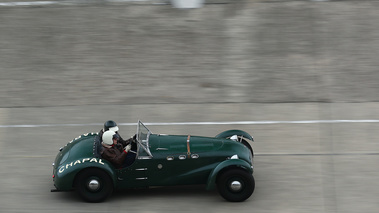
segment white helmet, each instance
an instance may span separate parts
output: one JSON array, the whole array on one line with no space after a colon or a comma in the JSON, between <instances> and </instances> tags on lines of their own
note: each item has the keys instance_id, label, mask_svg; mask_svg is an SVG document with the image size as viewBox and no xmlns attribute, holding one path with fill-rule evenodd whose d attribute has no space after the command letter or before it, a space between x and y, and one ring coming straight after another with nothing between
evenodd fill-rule
<instances>
[{"instance_id":1,"label":"white helmet","mask_svg":"<svg viewBox=\"0 0 379 213\"><path fill-rule=\"evenodd\" d=\"M103 143L107 144L108 145L112 145L113 143L113 135L117 134L113 131L109 130L105 132L104 132L102 136Z\"/></svg>"},{"instance_id":2,"label":"white helmet","mask_svg":"<svg viewBox=\"0 0 379 213\"><path fill-rule=\"evenodd\" d=\"M109 130L116 132L119 130L118 126L113 126L115 127L110 127Z\"/></svg>"}]
</instances>

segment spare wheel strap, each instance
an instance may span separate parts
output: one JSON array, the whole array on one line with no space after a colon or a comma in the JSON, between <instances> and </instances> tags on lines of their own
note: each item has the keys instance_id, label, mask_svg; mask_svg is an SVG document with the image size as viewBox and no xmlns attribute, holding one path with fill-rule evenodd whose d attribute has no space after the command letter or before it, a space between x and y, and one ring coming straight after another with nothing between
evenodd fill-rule
<instances>
[{"instance_id":1,"label":"spare wheel strap","mask_svg":"<svg viewBox=\"0 0 379 213\"><path fill-rule=\"evenodd\" d=\"M190 135L188 135L187 140L187 152L188 158L191 154L190 149Z\"/></svg>"}]
</instances>

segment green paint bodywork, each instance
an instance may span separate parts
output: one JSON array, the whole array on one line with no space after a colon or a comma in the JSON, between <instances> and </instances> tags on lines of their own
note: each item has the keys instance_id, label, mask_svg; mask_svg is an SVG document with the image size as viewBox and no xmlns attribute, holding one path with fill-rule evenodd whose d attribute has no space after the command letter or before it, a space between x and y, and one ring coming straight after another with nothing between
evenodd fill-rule
<instances>
[{"instance_id":1,"label":"green paint bodywork","mask_svg":"<svg viewBox=\"0 0 379 213\"><path fill-rule=\"evenodd\" d=\"M103 159L95 158L93 154L93 150L94 138L97 133L88 133L80 136L69 142L65 147L61 148L61 150L56 157L54 164L53 170L54 178L54 183L57 189L62 190L69 190L73 188L73 184L76 176L79 172L85 170L83 169L94 167L102 169L108 173L115 183L116 183L115 169L113 165L107 161Z\"/></svg>"},{"instance_id":2,"label":"green paint bodywork","mask_svg":"<svg viewBox=\"0 0 379 213\"><path fill-rule=\"evenodd\" d=\"M127 168L117 169L110 163L104 159L95 158L93 152L94 139L97 133L93 133L82 135L70 142L60 151L56 157L53 170L55 187L59 190L72 190L76 175L80 172L85 171L85 169L95 167L106 171L113 180L113 184L116 189L134 188L154 186L201 184L207 185L207 189L213 189L218 175L223 169L233 167L238 167L247 171L253 174L252 155L249 149L241 143L224 138L238 133L244 137L252 140L251 136L245 132L238 130L231 130L220 134L215 137L208 137L190 136L189 150L187 144L188 135L170 135L148 134L148 145L149 153L142 149L140 142L137 157L133 164ZM232 155L237 155L239 159L231 159Z\"/></svg>"}]
</instances>

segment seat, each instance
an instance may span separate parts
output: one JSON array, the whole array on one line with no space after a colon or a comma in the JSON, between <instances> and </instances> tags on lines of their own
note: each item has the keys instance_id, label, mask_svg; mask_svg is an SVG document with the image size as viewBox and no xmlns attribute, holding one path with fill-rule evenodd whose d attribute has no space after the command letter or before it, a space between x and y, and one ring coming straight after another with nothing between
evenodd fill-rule
<instances>
[{"instance_id":1,"label":"seat","mask_svg":"<svg viewBox=\"0 0 379 213\"><path fill-rule=\"evenodd\" d=\"M103 147L101 143L100 136L98 135L96 135L94 139L93 150L93 154L95 158L102 158L101 154L103 149Z\"/></svg>"}]
</instances>

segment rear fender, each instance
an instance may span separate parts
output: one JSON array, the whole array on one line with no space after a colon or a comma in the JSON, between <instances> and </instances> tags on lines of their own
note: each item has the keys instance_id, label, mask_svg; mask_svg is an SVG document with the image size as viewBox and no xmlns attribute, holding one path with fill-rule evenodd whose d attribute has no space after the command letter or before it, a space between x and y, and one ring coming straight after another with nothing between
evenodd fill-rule
<instances>
[{"instance_id":1,"label":"rear fender","mask_svg":"<svg viewBox=\"0 0 379 213\"><path fill-rule=\"evenodd\" d=\"M253 173L253 169L251 165L245 161L240 159L230 159L226 160L217 165L212 171L208 178L206 189L209 190L211 190L215 188L217 177L223 170L231 168L240 168L245 170L250 173Z\"/></svg>"},{"instance_id":2,"label":"rear fender","mask_svg":"<svg viewBox=\"0 0 379 213\"><path fill-rule=\"evenodd\" d=\"M240 130L229 130L225 131L221 133L214 137L219 138L227 138L233 136L233 135L242 136L245 138L250 139L248 140L254 141L253 137L248 133L244 131Z\"/></svg>"}]
</instances>

